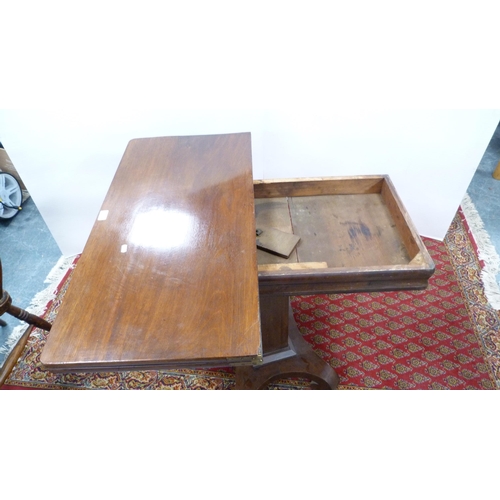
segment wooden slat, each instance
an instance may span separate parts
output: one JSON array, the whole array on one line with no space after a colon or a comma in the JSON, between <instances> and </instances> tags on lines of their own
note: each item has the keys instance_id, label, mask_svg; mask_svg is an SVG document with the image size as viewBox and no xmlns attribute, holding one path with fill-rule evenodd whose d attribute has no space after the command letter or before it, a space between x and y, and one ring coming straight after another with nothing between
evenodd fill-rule
<instances>
[{"instance_id":1,"label":"wooden slat","mask_svg":"<svg viewBox=\"0 0 500 500\"><path fill-rule=\"evenodd\" d=\"M255 210L256 226L272 227L284 232L293 234L293 230L290 217L289 205L287 198L274 198L270 199L255 199ZM258 249L257 252L258 265L297 262L296 250L293 251L289 258L286 258L271 254L262 250Z\"/></svg>"},{"instance_id":2,"label":"wooden slat","mask_svg":"<svg viewBox=\"0 0 500 500\"><path fill-rule=\"evenodd\" d=\"M324 269L328 268L327 262L305 262L303 263L292 263L270 264L258 264L258 272L280 271L301 270L311 270Z\"/></svg>"},{"instance_id":3,"label":"wooden slat","mask_svg":"<svg viewBox=\"0 0 500 500\"><path fill-rule=\"evenodd\" d=\"M256 240L257 248L284 258L288 259L291 255L301 238L289 232L284 232L272 227L257 225L257 236Z\"/></svg>"},{"instance_id":4,"label":"wooden slat","mask_svg":"<svg viewBox=\"0 0 500 500\"><path fill-rule=\"evenodd\" d=\"M367 292L381 290L399 290L424 289L428 285L428 281L434 272L434 268L414 267L402 265L398 266L374 266L370 267L313 269L301 270L288 270L264 272L259 274L260 295L267 294L310 295L310 294Z\"/></svg>"},{"instance_id":5,"label":"wooden slat","mask_svg":"<svg viewBox=\"0 0 500 500\"><path fill-rule=\"evenodd\" d=\"M264 180L254 181L255 198L271 198L325 195L380 193L385 180L386 176L352 176L348 177L328 177L314 178L280 179Z\"/></svg>"},{"instance_id":6,"label":"wooden slat","mask_svg":"<svg viewBox=\"0 0 500 500\"><path fill-rule=\"evenodd\" d=\"M423 264L429 264L429 260L425 257L427 253L411 220L390 179L387 178L382 188L381 194L390 212L396 228L405 246L412 261L417 264L418 260L415 260L419 253L422 253L421 259Z\"/></svg>"},{"instance_id":7,"label":"wooden slat","mask_svg":"<svg viewBox=\"0 0 500 500\"><path fill-rule=\"evenodd\" d=\"M258 361L261 350L250 133L210 136L139 139L129 143L73 277L40 359L45 367L57 371L93 370L224 364Z\"/></svg>"}]
</instances>

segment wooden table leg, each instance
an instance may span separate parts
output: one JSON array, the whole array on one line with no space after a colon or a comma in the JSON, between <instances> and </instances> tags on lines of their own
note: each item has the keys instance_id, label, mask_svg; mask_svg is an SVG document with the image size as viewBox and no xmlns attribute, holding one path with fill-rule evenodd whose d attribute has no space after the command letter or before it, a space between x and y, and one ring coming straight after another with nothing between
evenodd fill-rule
<instances>
[{"instance_id":1,"label":"wooden table leg","mask_svg":"<svg viewBox=\"0 0 500 500\"><path fill-rule=\"evenodd\" d=\"M500 162L499 162L493 174L493 177L498 180L500 180Z\"/></svg>"},{"instance_id":2,"label":"wooden table leg","mask_svg":"<svg viewBox=\"0 0 500 500\"><path fill-rule=\"evenodd\" d=\"M339 384L339 377L333 368L316 354L308 342L304 340L296 324L288 296L261 296L260 302L261 310L261 326L263 345L263 364L255 367L247 366L236 368L236 389L264 389L275 380L291 377L298 377L310 380L312 389L336 389Z\"/></svg>"}]
</instances>

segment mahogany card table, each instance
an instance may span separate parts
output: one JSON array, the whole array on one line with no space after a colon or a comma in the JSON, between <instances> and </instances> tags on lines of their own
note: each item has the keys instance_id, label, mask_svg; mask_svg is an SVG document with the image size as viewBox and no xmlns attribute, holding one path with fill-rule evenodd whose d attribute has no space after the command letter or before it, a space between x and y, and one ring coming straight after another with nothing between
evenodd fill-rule
<instances>
[{"instance_id":1,"label":"mahogany card table","mask_svg":"<svg viewBox=\"0 0 500 500\"><path fill-rule=\"evenodd\" d=\"M129 143L79 261L41 357L42 364L54 371L153 369L172 366L211 366L242 362L255 364L262 357L260 328L250 135L245 134L215 136L150 138L133 140Z\"/></svg>"},{"instance_id":2,"label":"mahogany card table","mask_svg":"<svg viewBox=\"0 0 500 500\"><path fill-rule=\"evenodd\" d=\"M261 389L277 378L299 376L310 380L312 388L335 389L340 381L332 367L317 356L298 331L289 304L289 296L297 295L425 288L435 267L388 177L382 176L254 181L252 174L251 137L249 133L136 139L129 142L73 276L40 358L45 369L60 372L166 369L176 367L236 367L236 389ZM257 249L256 229L266 227L301 238L288 258Z\"/></svg>"}]
</instances>

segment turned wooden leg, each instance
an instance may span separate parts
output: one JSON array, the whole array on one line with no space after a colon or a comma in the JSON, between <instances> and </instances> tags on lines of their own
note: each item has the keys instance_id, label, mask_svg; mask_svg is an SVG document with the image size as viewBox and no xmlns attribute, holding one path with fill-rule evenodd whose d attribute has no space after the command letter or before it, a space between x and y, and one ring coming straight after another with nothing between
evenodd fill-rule
<instances>
[{"instance_id":1,"label":"turned wooden leg","mask_svg":"<svg viewBox=\"0 0 500 500\"><path fill-rule=\"evenodd\" d=\"M3 291L2 297L0 299L0 315L6 313L11 315L29 324L37 327L43 330L50 331L52 325L48 322L43 319L24 310L16 306L12 306L12 300L7 292Z\"/></svg>"},{"instance_id":2,"label":"turned wooden leg","mask_svg":"<svg viewBox=\"0 0 500 500\"><path fill-rule=\"evenodd\" d=\"M9 314L29 324L50 332L50 330L52 325L43 319L11 304L12 300L8 293L3 288L2 264L0 260L0 317L5 313ZM2 326L7 326L3 320L0 324Z\"/></svg>"},{"instance_id":3,"label":"turned wooden leg","mask_svg":"<svg viewBox=\"0 0 500 500\"><path fill-rule=\"evenodd\" d=\"M499 162L493 174L493 177L498 180L500 180L500 162Z\"/></svg>"},{"instance_id":4,"label":"turned wooden leg","mask_svg":"<svg viewBox=\"0 0 500 500\"><path fill-rule=\"evenodd\" d=\"M255 366L236 367L236 389L264 389L275 380L291 377L298 377L310 380L312 389L336 389L339 384L339 377L333 368L316 354L308 342L304 340L295 322L288 296L261 296L261 326L263 345L263 365Z\"/></svg>"}]
</instances>

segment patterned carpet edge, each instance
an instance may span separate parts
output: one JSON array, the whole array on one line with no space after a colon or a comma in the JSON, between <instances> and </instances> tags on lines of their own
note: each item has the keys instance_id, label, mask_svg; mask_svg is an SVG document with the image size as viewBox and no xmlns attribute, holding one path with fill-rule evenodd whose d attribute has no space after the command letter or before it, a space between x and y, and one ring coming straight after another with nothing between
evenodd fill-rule
<instances>
[{"instance_id":1,"label":"patterned carpet edge","mask_svg":"<svg viewBox=\"0 0 500 500\"><path fill-rule=\"evenodd\" d=\"M464 250L467 246L475 248L464 213L459 210L445 238L445 243L451 262L456 273L460 278L460 289L469 315L474 324L474 331L480 345L494 388L500 388L500 313L492 309L487 300L481 278L481 262L476 253ZM234 374L230 368L221 370L182 370L162 371L164 384L150 383L155 379L154 372L124 372L120 374L101 374L93 380L92 387L86 387L82 380L82 375L72 374L52 380L42 377L38 381L36 377L29 380L14 376L5 384L27 388L41 388L55 390L116 389L114 388L136 389L231 389L234 384ZM270 389L302 389L306 385L301 381L277 381ZM362 387L345 383L338 388L342 390L375 390L370 387ZM57 309L57 298L47 307L49 320ZM40 337L44 333L35 329L30 338L33 345L33 335ZM28 343L21 359L30 354L26 352L30 348ZM128 378L124 388L122 377ZM63 281L63 287L67 286L69 281ZM147 384L145 378L150 377ZM110 384L110 380L115 382Z\"/></svg>"}]
</instances>

